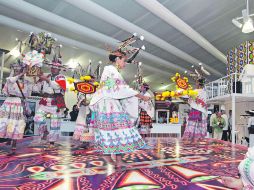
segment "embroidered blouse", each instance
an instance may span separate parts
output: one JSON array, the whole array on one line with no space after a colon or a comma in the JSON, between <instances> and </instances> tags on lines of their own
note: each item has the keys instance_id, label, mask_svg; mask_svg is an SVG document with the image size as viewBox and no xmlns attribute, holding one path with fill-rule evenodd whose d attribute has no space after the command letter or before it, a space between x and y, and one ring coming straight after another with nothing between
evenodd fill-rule
<instances>
[{"instance_id":1,"label":"embroidered blouse","mask_svg":"<svg viewBox=\"0 0 254 190\"><path fill-rule=\"evenodd\" d=\"M9 95L13 95L18 97L22 97L21 91L20 91L16 82L18 81L19 83L20 88L21 88L23 93L25 97L27 97L31 96L32 88L33 84L32 83L29 79L28 77L24 77L23 81L22 79L21 81L19 76L13 76L15 77L10 77L6 78L7 80L5 85L3 89L3 93L8 96Z\"/></svg>"},{"instance_id":2,"label":"embroidered blouse","mask_svg":"<svg viewBox=\"0 0 254 190\"><path fill-rule=\"evenodd\" d=\"M138 92L131 88L129 86L124 80L120 73L118 71L113 65L108 65L110 66L105 66L101 77L100 85L97 89L91 100L90 105L92 105L99 101L99 100L104 99L110 98L113 99L123 99L127 98L132 97L138 94Z\"/></svg>"}]
</instances>

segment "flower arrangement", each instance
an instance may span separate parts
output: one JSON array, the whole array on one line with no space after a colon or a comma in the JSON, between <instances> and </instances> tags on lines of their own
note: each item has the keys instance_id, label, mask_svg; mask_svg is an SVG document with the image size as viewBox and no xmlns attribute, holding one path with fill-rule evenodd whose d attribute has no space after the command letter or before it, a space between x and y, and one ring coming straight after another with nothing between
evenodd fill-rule
<instances>
[{"instance_id":1,"label":"flower arrangement","mask_svg":"<svg viewBox=\"0 0 254 190\"><path fill-rule=\"evenodd\" d=\"M180 77L182 76L178 73L176 73L175 76L172 77L171 80L176 83L176 90L174 91L165 91L160 94L159 93L156 97L156 100L160 100L163 101L169 98L178 98L189 95L187 96L194 98L195 100L196 96L197 98L198 92L197 90L193 90L191 84L190 86L189 81L187 77Z\"/></svg>"},{"instance_id":2,"label":"flower arrangement","mask_svg":"<svg viewBox=\"0 0 254 190\"><path fill-rule=\"evenodd\" d=\"M188 90L182 90L170 91L166 91L162 92L161 97L165 98L165 99L170 97L175 98L176 98L188 95L188 96L195 97L198 95L198 91L197 90L193 90L192 89Z\"/></svg>"},{"instance_id":3,"label":"flower arrangement","mask_svg":"<svg viewBox=\"0 0 254 190\"><path fill-rule=\"evenodd\" d=\"M174 77L171 78L172 81L176 83L176 88L177 90L181 89L185 90L190 89L192 89L192 86L187 82L189 81L187 77L180 77L182 76L178 73L176 73Z\"/></svg>"}]
</instances>

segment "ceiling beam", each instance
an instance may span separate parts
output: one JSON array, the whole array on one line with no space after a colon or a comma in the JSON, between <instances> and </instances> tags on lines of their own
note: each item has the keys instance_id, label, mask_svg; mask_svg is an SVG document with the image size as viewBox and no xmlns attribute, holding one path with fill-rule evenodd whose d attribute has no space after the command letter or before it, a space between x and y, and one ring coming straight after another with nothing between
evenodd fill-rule
<instances>
[{"instance_id":1,"label":"ceiling beam","mask_svg":"<svg viewBox=\"0 0 254 190\"><path fill-rule=\"evenodd\" d=\"M170 25L177 29L179 31L186 35L188 37L202 47L211 54L218 59L224 63L227 64L227 59L225 55L214 46L206 39L200 34L173 13L160 3L158 1L154 0L148 0L150 1L144 0L136 0L136 2L137 2L141 5L160 18Z\"/></svg>"},{"instance_id":2,"label":"ceiling beam","mask_svg":"<svg viewBox=\"0 0 254 190\"><path fill-rule=\"evenodd\" d=\"M119 45L119 41L115 39L103 34L86 27L64 18L60 16L33 5L24 1L20 0L10 0L6 1L4 0L0 0L0 4L2 5L23 13L32 17L46 22L55 26L61 27L67 31L88 37L100 42L104 44L108 44L112 46L116 47ZM178 65L165 60L146 52L142 51L141 53L140 51L140 56L155 63L156 65L154 66L156 66L160 65L179 72L183 72L187 69L185 69L179 66Z\"/></svg>"},{"instance_id":3,"label":"ceiling beam","mask_svg":"<svg viewBox=\"0 0 254 190\"><path fill-rule=\"evenodd\" d=\"M6 67L3 67L3 72L6 73L10 73L10 69Z\"/></svg>"},{"instance_id":4,"label":"ceiling beam","mask_svg":"<svg viewBox=\"0 0 254 190\"><path fill-rule=\"evenodd\" d=\"M83 49L101 56L106 57L108 56L108 51L90 45L71 39L54 33L49 31L46 31L43 29L30 25L2 15L0 15L0 24L1 24L14 28L22 30L28 32L28 33L32 31L38 33L43 31L53 34L51 35L58 39L59 42L63 42L62 43L71 47L75 46L81 49ZM149 65L146 65L144 62L143 67L146 69L151 71L155 71L162 74L167 76L173 73L169 72L168 72Z\"/></svg>"},{"instance_id":5,"label":"ceiling beam","mask_svg":"<svg viewBox=\"0 0 254 190\"><path fill-rule=\"evenodd\" d=\"M129 32L131 33L136 32L145 36L145 40L167 51L168 52L173 54L181 59L182 59L188 62L197 66L198 66L201 61L197 59L177 48L164 40L149 32L132 23L121 17L115 14L101 6L95 3L90 0L82 1L84 0L65 0L65 1L74 6L93 15L119 28ZM219 76L223 76L222 73L211 67L203 63L207 70ZM151 1L147 1L148 5Z\"/></svg>"}]
</instances>

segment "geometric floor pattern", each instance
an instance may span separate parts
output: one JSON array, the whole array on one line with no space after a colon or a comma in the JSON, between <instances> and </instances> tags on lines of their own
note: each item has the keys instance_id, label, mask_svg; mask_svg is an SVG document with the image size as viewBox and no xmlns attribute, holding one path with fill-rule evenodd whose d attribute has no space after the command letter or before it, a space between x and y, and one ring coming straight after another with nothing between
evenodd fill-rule
<instances>
[{"instance_id":1,"label":"geometric floor pattern","mask_svg":"<svg viewBox=\"0 0 254 190\"><path fill-rule=\"evenodd\" d=\"M10 156L8 154L8 149L5 144L0 144L0 189L9 190L91 190L138 190L152 189L169 190L173 189L188 190L228 190L221 183L220 176L237 176L238 172L237 168L240 161L244 158L247 148L239 145L232 145L231 143L210 139L206 139L198 144L184 144L179 140L174 138L166 139L150 139L149 144L154 148L147 150L139 150L132 153L121 155L121 162L116 164L125 170L115 170L115 165L108 156L98 154L95 150L73 149L71 148L69 139L60 140L55 150L45 151L44 147L35 142L35 139L27 138L18 142L17 154Z\"/></svg>"}]
</instances>

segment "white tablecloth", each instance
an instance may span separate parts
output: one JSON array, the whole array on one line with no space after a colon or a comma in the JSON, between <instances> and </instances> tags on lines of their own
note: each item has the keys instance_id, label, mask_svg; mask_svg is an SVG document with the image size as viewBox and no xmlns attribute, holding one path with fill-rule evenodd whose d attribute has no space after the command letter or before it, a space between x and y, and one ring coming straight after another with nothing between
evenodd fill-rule
<instances>
[{"instance_id":1,"label":"white tablecloth","mask_svg":"<svg viewBox=\"0 0 254 190\"><path fill-rule=\"evenodd\" d=\"M151 129L151 133L162 134L178 134L176 135L181 136L181 124L167 124L153 123L153 128Z\"/></svg>"}]
</instances>

